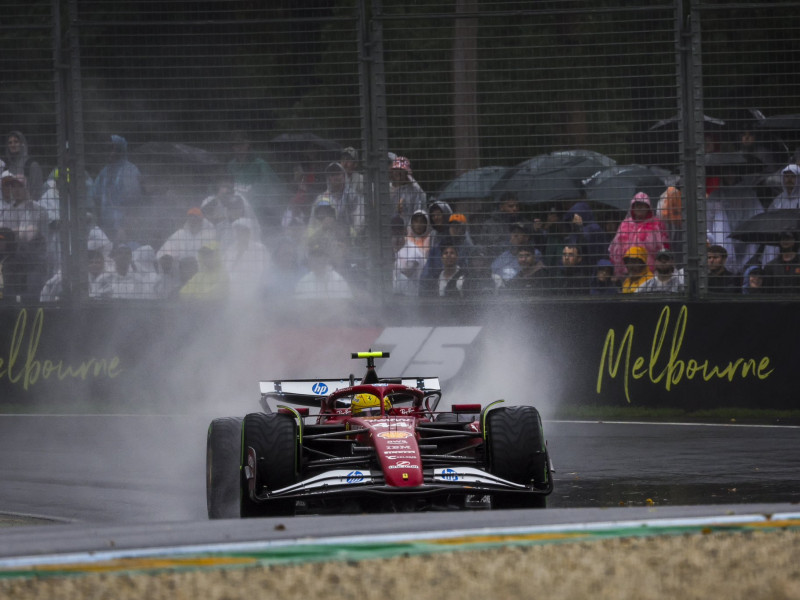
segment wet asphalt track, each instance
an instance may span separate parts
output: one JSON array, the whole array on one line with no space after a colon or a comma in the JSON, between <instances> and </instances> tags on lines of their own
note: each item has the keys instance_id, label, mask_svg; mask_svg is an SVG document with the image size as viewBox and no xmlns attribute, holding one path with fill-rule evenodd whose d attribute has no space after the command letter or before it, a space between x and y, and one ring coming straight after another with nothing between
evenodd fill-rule
<instances>
[{"instance_id":1,"label":"wet asphalt track","mask_svg":"<svg viewBox=\"0 0 800 600\"><path fill-rule=\"evenodd\" d=\"M79 546L78 538L92 537L92 531L127 535L131 544L146 544L149 536L163 540L159 544L177 543L176 532L183 542L194 535L204 539L253 539L252 526L206 522L204 481L205 437L208 417L74 416L0 416L0 512L41 516L77 522L65 529L67 537L33 533L43 527L27 528L29 536L17 528L0 528L0 555L10 556L17 552L43 552ZM631 507L630 517L653 505L663 514L684 513L683 505L737 505L747 503L800 503L800 427L545 422L545 433L556 470L555 489L547 511L529 511L528 521L597 519L604 511L558 510L580 508L605 510L604 519L619 513L619 507ZM454 527L512 524L520 515L493 513L441 513L424 517ZM349 517L316 517L308 532L318 532L323 519L334 519L340 527ZM395 516L390 520L369 516L389 529L412 516ZM299 517L296 524L309 523L310 517Z\"/></svg>"}]
</instances>

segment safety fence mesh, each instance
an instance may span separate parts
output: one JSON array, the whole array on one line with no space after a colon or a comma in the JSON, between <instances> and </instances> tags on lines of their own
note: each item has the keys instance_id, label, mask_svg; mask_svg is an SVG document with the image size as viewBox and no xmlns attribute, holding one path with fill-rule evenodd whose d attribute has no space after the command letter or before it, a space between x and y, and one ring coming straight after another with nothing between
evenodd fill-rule
<instances>
[{"instance_id":1,"label":"safety fence mesh","mask_svg":"<svg viewBox=\"0 0 800 600\"><path fill-rule=\"evenodd\" d=\"M739 298L797 292L793 237L800 226L794 168L800 123L795 66L799 57L787 2L750 3L664 0L646 2L564 0L536 2L321 0L312 2L185 1L14 0L0 23L0 58L4 77L0 101L6 136L1 230L4 304L79 303L113 300L244 300L255 305L309 298L420 302L436 299L605 298L636 291L638 298Z\"/></svg>"}]
</instances>

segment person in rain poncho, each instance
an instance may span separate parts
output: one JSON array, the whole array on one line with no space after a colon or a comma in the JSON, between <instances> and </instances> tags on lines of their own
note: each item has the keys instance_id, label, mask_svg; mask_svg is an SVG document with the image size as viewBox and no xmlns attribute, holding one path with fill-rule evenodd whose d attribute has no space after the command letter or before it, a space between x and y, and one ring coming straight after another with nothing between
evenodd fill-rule
<instances>
[{"instance_id":1,"label":"person in rain poncho","mask_svg":"<svg viewBox=\"0 0 800 600\"><path fill-rule=\"evenodd\" d=\"M101 170L92 186L91 197L95 209L99 216L98 223L114 243L119 240L124 228L128 226L128 220L132 211L141 206L143 199L143 190L141 180L141 174L138 168L128 160L128 146L125 138L117 135L111 135L111 149L109 155L109 163Z\"/></svg>"},{"instance_id":2,"label":"person in rain poncho","mask_svg":"<svg viewBox=\"0 0 800 600\"><path fill-rule=\"evenodd\" d=\"M181 300L198 301L222 301L228 298L230 281L221 259L219 244L215 241L204 243L197 253L198 265L198 271L183 287L180 292Z\"/></svg>"},{"instance_id":3,"label":"person in rain poncho","mask_svg":"<svg viewBox=\"0 0 800 600\"><path fill-rule=\"evenodd\" d=\"M793 164L789 164L781 171L782 185L782 192L772 200L767 210L790 209L795 209L800 208L800 166Z\"/></svg>"},{"instance_id":4,"label":"person in rain poncho","mask_svg":"<svg viewBox=\"0 0 800 600\"><path fill-rule=\"evenodd\" d=\"M412 216L410 224L407 229L407 235L408 241L414 245L421 253L426 261L434 243L435 235L435 231L431 226L429 216L426 210L418 209Z\"/></svg>"},{"instance_id":5,"label":"person in rain poncho","mask_svg":"<svg viewBox=\"0 0 800 600\"><path fill-rule=\"evenodd\" d=\"M615 268L615 276L620 279L624 279L627 275L623 259L631 248L638 247L644 250L646 254L646 263L651 273L655 266L655 258L658 252L663 249L668 249L668 237L665 226L654 214L649 196L645 193L639 192L632 198L629 212L618 228L617 232L609 247L609 256Z\"/></svg>"}]
</instances>

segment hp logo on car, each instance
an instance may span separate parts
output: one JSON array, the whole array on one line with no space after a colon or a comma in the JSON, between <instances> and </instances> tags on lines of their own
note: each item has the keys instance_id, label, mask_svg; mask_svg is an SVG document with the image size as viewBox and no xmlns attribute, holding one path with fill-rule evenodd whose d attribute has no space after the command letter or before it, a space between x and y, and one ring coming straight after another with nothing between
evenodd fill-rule
<instances>
[{"instance_id":1,"label":"hp logo on car","mask_svg":"<svg viewBox=\"0 0 800 600\"><path fill-rule=\"evenodd\" d=\"M317 395L325 395L328 391L328 386L321 382L319 382L312 385L312 392Z\"/></svg>"},{"instance_id":2,"label":"hp logo on car","mask_svg":"<svg viewBox=\"0 0 800 600\"><path fill-rule=\"evenodd\" d=\"M362 472L358 471L353 471L347 474L347 484L363 482L364 476Z\"/></svg>"},{"instance_id":3,"label":"hp logo on car","mask_svg":"<svg viewBox=\"0 0 800 600\"><path fill-rule=\"evenodd\" d=\"M447 467L446 469L443 469L441 475L443 479L450 481L458 481L458 475L456 471Z\"/></svg>"}]
</instances>

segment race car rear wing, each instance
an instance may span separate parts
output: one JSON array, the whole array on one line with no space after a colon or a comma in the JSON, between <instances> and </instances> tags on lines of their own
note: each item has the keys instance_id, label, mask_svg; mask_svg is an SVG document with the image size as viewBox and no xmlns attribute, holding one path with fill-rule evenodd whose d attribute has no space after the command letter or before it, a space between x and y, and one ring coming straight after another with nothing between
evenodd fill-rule
<instances>
[{"instance_id":1,"label":"race car rear wing","mask_svg":"<svg viewBox=\"0 0 800 600\"><path fill-rule=\"evenodd\" d=\"M286 403L312 407L320 407L323 399L336 390L360 384L351 375L348 379L313 379L291 380L268 380L259 382L262 404L268 399L272 399ZM378 384L400 384L412 388L417 388L426 394L431 393L441 392L439 377L404 377L400 378L380 378Z\"/></svg>"}]
</instances>

